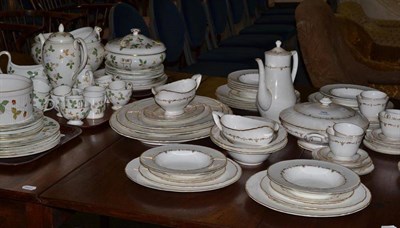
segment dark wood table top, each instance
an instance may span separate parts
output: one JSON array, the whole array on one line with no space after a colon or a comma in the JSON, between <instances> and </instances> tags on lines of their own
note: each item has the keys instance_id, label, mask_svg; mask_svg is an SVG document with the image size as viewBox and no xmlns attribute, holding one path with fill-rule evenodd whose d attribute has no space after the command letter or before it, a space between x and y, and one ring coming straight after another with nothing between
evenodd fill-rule
<instances>
[{"instance_id":1,"label":"dark wood table top","mask_svg":"<svg viewBox=\"0 0 400 228\"><path fill-rule=\"evenodd\" d=\"M311 218L289 215L271 210L253 201L247 194L245 190L245 184L249 177L259 171L266 169L272 164L282 160L302 158L312 159L310 152L301 149L297 146L295 137L289 136L288 145L280 151L271 155L266 162L256 167L242 167L243 173L239 181L225 188L207 192L195 193L174 193L150 189L137 184L127 178L124 169L128 162L137 157L150 147L136 140L124 138L116 142L98 155L74 171L40 195L42 202L46 205L51 207L62 208L148 223L171 226L257 227L296 227L300 226L313 227L379 227L383 225L399 225L400 205L400 173L397 168L398 157L380 154L364 148L370 155L375 165L375 169L372 173L362 177L362 181L370 190L372 194L371 204L365 209L354 214L335 218ZM203 86L214 91L218 84L223 83L223 79L207 79ZM208 138L187 143L203 145L218 149ZM246 112L237 112L244 115Z\"/></svg>"}]
</instances>

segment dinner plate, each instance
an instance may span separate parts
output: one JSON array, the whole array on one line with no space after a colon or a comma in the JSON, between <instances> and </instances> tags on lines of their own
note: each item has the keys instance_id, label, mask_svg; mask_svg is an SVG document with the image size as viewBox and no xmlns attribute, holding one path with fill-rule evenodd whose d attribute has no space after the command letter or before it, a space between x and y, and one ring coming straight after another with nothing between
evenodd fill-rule
<instances>
[{"instance_id":1,"label":"dinner plate","mask_svg":"<svg viewBox=\"0 0 400 228\"><path fill-rule=\"evenodd\" d=\"M233 108L241 109L245 110L254 111L258 111L255 100L251 102L236 99L229 96L230 90L230 88L225 84L226 85L219 86L216 91L216 95L218 99L219 100L224 103Z\"/></svg>"},{"instance_id":2,"label":"dinner plate","mask_svg":"<svg viewBox=\"0 0 400 228\"><path fill-rule=\"evenodd\" d=\"M245 89L256 90L258 89L258 80L257 76L259 72L258 69L246 69L244 70L240 70L229 73L227 79L229 87L235 88L239 88L239 90Z\"/></svg>"},{"instance_id":3,"label":"dinner plate","mask_svg":"<svg viewBox=\"0 0 400 228\"><path fill-rule=\"evenodd\" d=\"M246 191L250 198L251 198L258 203L273 210L278 211L283 213L307 217L335 217L342 216L358 212L368 206L371 200L371 194L369 190L362 184L356 189L357 193L352 196L345 201L350 201L351 206L335 209L316 210L312 208L308 209L305 207L301 207L291 204L286 203L280 198L277 200L270 195L268 195L262 190L260 185L263 178L268 174L266 170L257 173L249 178L249 179L246 183Z\"/></svg>"},{"instance_id":4,"label":"dinner plate","mask_svg":"<svg viewBox=\"0 0 400 228\"><path fill-rule=\"evenodd\" d=\"M392 143L392 139L391 141L385 140L381 137L379 136L381 131L380 127L379 129L375 129L371 131L367 131L363 141L363 144L368 148L374 151L385 154L396 155L400 155L400 144L396 143Z\"/></svg>"},{"instance_id":5,"label":"dinner plate","mask_svg":"<svg viewBox=\"0 0 400 228\"><path fill-rule=\"evenodd\" d=\"M203 175L217 171L225 167L227 162L225 155L214 149L202 146L186 144L173 144L175 145L161 146L147 150L140 155L140 163L150 171L160 173L164 176L172 178L174 175L185 176L191 179L191 177L196 176Z\"/></svg>"},{"instance_id":6,"label":"dinner plate","mask_svg":"<svg viewBox=\"0 0 400 228\"><path fill-rule=\"evenodd\" d=\"M295 159L293 160L288 160L275 163L268 168L268 177L275 183L289 189L300 193L310 194L334 194L345 193L353 190L360 185L360 179L358 175L349 169L340 165L324 161L304 159Z\"/></svg>"},{"instance_id":7,"label":"dinner plate","mask_svg":"<svg viewBox=\"0 0 400 228\"><path fill-rule=\"evenodd\" d=\"M126 167L125 170L127 177L136 183L145 187L163 191L178 192L201 192L214 190L226 187L236 182L240 177L242 173L241 167L230 159L227 159L227 164L225 172L219 177L212 181L212 184L203 186L176 186L163 184L146 178L139 172L140 162L138 157L129 162Z\"/></svg>"},{"instance_id":8,"label":"dinner plate","mask_svg":"<svg viewBox=\"0 0 400 228\"><path fill-rule=\"evenodd\" d=\"M42 124L43 117L44 117L43 113L40 109L34 108L31 118L24 122L10 125L0 125L0 137L10 137L14 135L18 134L18 136L21 136L21 134L29 134Z\"/></svg>"}]
</instances>

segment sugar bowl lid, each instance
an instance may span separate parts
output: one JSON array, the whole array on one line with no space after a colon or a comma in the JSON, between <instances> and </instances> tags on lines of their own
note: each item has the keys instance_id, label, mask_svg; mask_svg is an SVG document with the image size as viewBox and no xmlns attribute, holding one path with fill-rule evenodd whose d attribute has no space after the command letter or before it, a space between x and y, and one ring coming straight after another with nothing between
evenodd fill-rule
<instances>
[{"instance_id":1,"label":"sugar bowl lid","mask_svg":"<svg viewBox=\"0 0 400 228\"><path fill-rule=\"evenodd\" d=\"M280 119L284 122L306 129L310 130L325 131L327 127L331 126L335 123L342 122L348 122L356 124L364 129L367 128L369 123L367 119L362 116L356 111L348 107L347 107L333 103L330 98L325 97L317 102L309 102L297 104L295 106L288 108L284 110L280 113Z\"/></svg>"},{"instance_id":2,"label":"sugar bowl lid","mask_svg":"<svg viewBox=\"0 0 400 228\"><path fill-rule=\"evenodd\" d=\"M116 39L111 41L106 44L105 49L110 52L129 55L145 55L158 54L166 51L166 49L164 44L160 42L151 39L141 34L139 34L141 29L133 28L131 30L132 34L127 35L121 39Z\"/></svg>"}]
</instances>

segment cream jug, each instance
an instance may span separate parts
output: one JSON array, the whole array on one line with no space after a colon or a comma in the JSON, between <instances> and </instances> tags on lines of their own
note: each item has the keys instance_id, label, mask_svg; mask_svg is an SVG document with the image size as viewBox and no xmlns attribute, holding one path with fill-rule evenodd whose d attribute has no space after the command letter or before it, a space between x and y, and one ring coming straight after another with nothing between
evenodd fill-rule
<instances>
[{"instance_id":1,"label":"cream jug","mask_svg":"<svg viewBox=\"0 0 400 228\"><path fill-rule=\"evenodd\" d=\"M64 32L64 28L62 24L59 25L59 32L51 34L46 41L42 33L39 35L42 45L42 59L45 73L49 79L53 87L64 85L72 87L75 83L77 75L84 69L88 59L87 50L85 42L80 38L74 38L69 32Z\"/></svg>"},{"instance_id":2,"label":"cream jug","mask_svg":"<svg viewBox=\"0 0 400 228\"><path fill-rule=\"evenodd\" d=\"M296 76L298 65L298 56L296 51L287 51L280 47L282 42L278 40L276 43L276 47L269 51L265 51L265 66L261 59L256 59L259 67L259 84L256 102L260 115L273 120L279 122L279 115L282 110L292 106L296 103L296 97L293 85ZM293 57L293 69L291 66L292 55Z\"/></svg>"}]
</instances>

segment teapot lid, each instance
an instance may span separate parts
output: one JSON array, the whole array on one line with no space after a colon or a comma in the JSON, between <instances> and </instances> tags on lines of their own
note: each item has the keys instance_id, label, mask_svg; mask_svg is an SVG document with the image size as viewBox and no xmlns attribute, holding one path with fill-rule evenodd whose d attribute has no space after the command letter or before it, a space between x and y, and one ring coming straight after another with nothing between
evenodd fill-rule
<instances>
[{"instance_id":1,"label":"teapot lid","mask_svg":"<svg viewBox=\"0 0 400 228\"><path fill-rule=\"evenodd\" d=\"M60 24L58 30L59 28L59 31L51 34L48 39L49 41L59 43L71 43L74 41L74 37L71 33L67 32L64 32L64 28L63 24Z\"/></svg>"},{"instance_id":2,"label":"teapot lid","mask_svg":"<svg viewBox=\"0 0 400 228\"><path fill-rule=\"evenodd\" d=\"M140 33L140 29L134 28L130 30L133 33L126 36L121 39L116 39L111 41L106 44L105 49L110 52L131 55L145 55L163 53L166 49L163 43L153 40L139 33Z\"/></svg>"},{"instance_id":3,"label":"teapot lid","mask_svg":"<svg viewBox=\"0 0 400 228\"><path fill-rule=\"evenodd\" d=\"M281 48L282 41L278 40L276 42L276 47L270 50L265 52L266 55L279 56L291 56L292 54L291 52L284 50L286 49Z\"/></svg>"}]
</instances>

